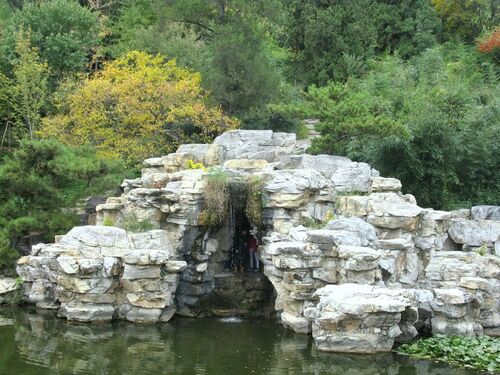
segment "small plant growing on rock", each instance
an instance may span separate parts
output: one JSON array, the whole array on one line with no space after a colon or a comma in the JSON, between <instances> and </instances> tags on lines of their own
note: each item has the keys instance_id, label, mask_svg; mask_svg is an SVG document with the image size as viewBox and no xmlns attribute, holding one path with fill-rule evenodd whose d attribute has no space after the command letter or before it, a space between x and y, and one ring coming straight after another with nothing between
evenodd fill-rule
<instances>
[{"instance_id":1,"label":"small plant growing on rock","mask_svg":"<svg viewBox=\"0 0 500 375\"><path fill-rule=\"evenodd\" d=\"M333 210L328 210L323 221L325 224L331 221L336 219L336 215L334 214Z\"/></svg>"},{"instance_id":2,"label":"small plant growing on rock","mask_svg":"<svg viewBox=\"0 0 500 375\"><path fill-rule=\"evenodd\" d=\"M229 210L228 211L229 203L229 178L226 172L219 168L214 168L209 171L204 192L204 198L203 209L199 216L199 220L200 224L212 227L218 227L226 220Z\"/></svg>"},{"instance_id":3,"label":"small plant growing on rock","mask_svg":"<svg viewBox=\"0 0 500 375\"><path fill-rule=\"evenodd\" d=\"M486 243L483 243L476 251L480 256L484 256L488 254L488 248Z\"/></svg>"},{"instance_id":4,"label":"small plant growing on rock","mask_svg":"<svg viewBox=\"0 0 500 375\"><path fill-rule=\"evenodd\" d=\"M249 220L259 228L261 228L263 224L262 214L263 210L263 196L262 192L263 188L263 180L259 177L250 177L247 181L247 199L246 203L245 212Z\"/></svg>"},{"instance_id":5,"label":"small plant growing on rock","mask_svg":"<svg viewBox=\"0 0 500 375\"><path fill-rule=\"evenodd\" d=\"M316 220L310 217L303 217L299 222L299 224L307 228L312 229L320 229L324 227L325 223Z\"/></svg>"},{"instance_id":6,"label":"small plant growing on rock","mask_svg":"<svg viewBox=\"0 0 500 375\"><path fill-rule=\"evenodd\" d=\"M146 219L141 219L137 218L137 216L132 214L125 217L123 228L124 229L130 232L138 233L141 232L146 232L155 228L155 227L152 222Z\"/></svg>"},{"instance_id":7,"label":"small plant growing on rock","mask_svg":"<svg viewBox=\"0 0 500 375\"><path fill-rule=\"evenodd\" d=\"M333 210L328 210L326 214L324 219L322 221L309 217L303 217L299 222L299 224L304 226L305 227L311 229L321 229L325 227L329 222L336 219L336 215L334 214Z\"/></svg>"},{"instance_id":8,"label":"small plant growing on rock","mask_svg":"<svg viewBox=\"0 0 500 375\"><path fill-rule=\"evenodd\" d=\"M190 159L188 161L187 159L186 165L187 169L200 169L204 171L207 171L206 167L200 162L195 162L194 160Z\"/></svg>"},{"instance_id":9,"label":"small plant growing on rock","mask_svg":"<svg viewBox=\"0 0 500 375\"><path fill-rule=\"evenodd\" d=\"M105 219L104 217L103 224L105 226L114 226L114 222L111 218L107 217Z\"/></svg>"}]
</instances>

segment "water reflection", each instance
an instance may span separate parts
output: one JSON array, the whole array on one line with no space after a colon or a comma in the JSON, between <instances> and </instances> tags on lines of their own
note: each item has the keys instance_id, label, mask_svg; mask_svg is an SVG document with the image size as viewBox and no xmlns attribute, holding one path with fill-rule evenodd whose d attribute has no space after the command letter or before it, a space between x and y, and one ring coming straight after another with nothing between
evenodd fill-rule
<instances>
[{"instance_id":1,"label":"water reflection","mask_svg":"<svg viewBox=\"0 0 500 375\"><path fill-rule=\"evenodd\" d=\"M444 364L425 361L416 361L390 354L372 356L344 355L318 352L314 347L311 340L303 336L284 330L276 322L258 320L235 322L226 322L215 319L202 319L198 320L180 319L161 325L136 325L123 322L103 325L78 325L70 324L51 315L38 315L33 312L18 310L0 310L0 321L9 321L13 324L0 326L0 374L104 374L272 374L405 375L447 375L480 374L474 371L450 368Z\"/></svg>"}]
</instances>

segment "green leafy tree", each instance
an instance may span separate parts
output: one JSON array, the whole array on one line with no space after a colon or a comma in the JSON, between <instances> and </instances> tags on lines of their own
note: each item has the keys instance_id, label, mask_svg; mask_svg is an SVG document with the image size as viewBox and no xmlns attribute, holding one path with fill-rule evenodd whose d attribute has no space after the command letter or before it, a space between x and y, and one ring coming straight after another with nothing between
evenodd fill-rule
<instances>
[{"instance_id":1,"label":"green leafy tree","mask_svg":"<svg viewBox=\"0 0 500 375\"><path fill-rule=\"evenodd\" d=\"M128 45L150 52L162 52L184 64L201 72L206 86L212 92L212 98L229 114L241 113L276 99L279 95L280 74L271 51L276 44L266 42L271 39L270 30L274 27L269 20L275 15L280 13L280 2L276 0L268 1L218 0L214 1L190 0L167 2L153 2L133 1L125 8L114 27L121 35L117 49L122 49ZM157 30L166 38L164 43L154 38ZM118 30L130 30L123 33Z\"/></svg>"},{"instance_id":2,"label":"green leafy tree","mask_svg":"<svg viewBox=\"0 0 500 375\"><path fill-rule=\"evenodd\" d=\"M428 0L401 0L395 1L385 0L378 2L375 18L378 38L377 43L377 51L383 52L386 51L392 52L397 51L400 56L406 59L416 55L428 48L434 46L437 42L442 32L442 23L437 13Z\"/></svg>"},{"instance_id":3,"label":"green leafy tree","mask_svg":"<svg viewBox=\"0 0 500 375\"><path fill-rule=\"evenodd\" d=\"M358 74L366 69L365 61L374 55L377 38L377 29L372 19L374 2L370 0L342 1L306 1L296 0L291 2L288 9L290 16L287 26L288 34L287 44L293 52L293 74L306 84L316 83L324 84L333 79L339 81L345 80L350 74Z\"/></svg>"},{"instance_id":4,"label":"green leafy tree","mask_svg":"<svg viewBox=\"0 0 500 375\"><path fill-rule=\"evenodd\" d=\"M42 60L47 62L51 70L52 75L57 79L67 72L77 72L85 70L91 60L91 55L101 43L101 26L98 15L79 5L75 0L45 0L44 1L27 3L11 17L0 40L0 61L4 72L10 72L17 59L16 52L17 37L19 30L31 30L30 39L30 44L37 49Z\"/></svg>"},{"instance_id":5,"label":"green leafy tree","mask_svg":"<svg viewBox=\"0 0 500 375\"><path fill-rule=\"evenodd\" d=\"M12 9L8 3L4 1L3 1L1 2L0 3L0 35L1 35L3 31L2 31L5 26L6 23L11 16L12 14Z\"/></svg>"},{"instance_id":6,"label":"green leafy tree","mask_svg":"<svg viewBox=\"0 0 500 375\"><path fill-rule=\"evenodd\" d=\"M25 34L21 29L18 35L16 50L18 59L13 69L12 103L12 107L17 124L22 128L20 134L24 134L26 129L31 140L33 140L35 130L38 128L41 122L41 111L46 102L48 94L47 82L49 73L47 64L40 61L37 51L30 46L30 33Z\"/></svg>"},{"instance_id":7,"label":"green leafy tree","mask_svg":"<svg viewBox=\"0 0 500 375\"><path fill-rule=\"evenodd\" d=\"M120 9L117 17L113 19L111 30L111 38L113 42L105 49L114 57L119 57L127 52L133 50L142 51L152 54L161 54L170 58L175 58L178 64L189 68L195 71L205 72L210 54L207 48L205 41L200 38L195 31L183 23L177 22L167 15L164 2L154 1L128 0Z\"/></svg>"},{"instance_id":8,"label":"green leafy tree","mask_svg":"<svg viewBox=\"0 0 500 375\"><path fill-rule=\"evenodd\" d=\"M242 18L241 20L222 25L217 28L217 37L210 45L213 54L207 79L215 100L219 102L228 113L239 113L247 111L254 107L261 107L267 103L277 99L278 95L279 76L276 69L272 65L262 41L263 37L257 26Z\"/></svg>"},{"instance_id":9,"label":"green leafy tree","mask_svg":"<svg viewBox=\"0 0 500 375\"><path fill-rule=\"evenodd\" d=\"M121 178L122 165L116 162L112 163L101 159L97 159L92 148L87 147L69 148L51 140L30 142L24 140L20 147L11 154L4 157L0 166L0 271L12 270L14 260L19 256L13 247L20 237L33 233L43 233L47 240L52 240L52 235L63 233L77 223L77 217L68 207L74 207L76 200L92 193L103 191L105 187L115 186Z\"/></svg>"},{"instance_id":10,"label":"green leafy tree","mask_svg":"<svg viewBox=\"0 0 500 375\"><path fill-rule=\"evenodd\" d=\"M331 84L322 88L312 88L306 96L307 102L296 110L307 116L314 116L321 119L321 137L313 142L313 151L346 155L356 160L368 161L384 175L397 177L402 181L405 191L414 194L421 205L439 208L450 208L480 204L499 204L500 162L500 107L498 81L496 67L473 48L458 44L447 44L426 51L410 61L406 62L395 56L387 56L373 63L370 72L362 78L350 79L344 84Z\"/></svg>"},{"instance_id":11,"label":"green leafy tree","mask_svg":"<svg viewBox=\"0 0 500 375\"><path fill-rule=\"evenodd\" d=\"M3 129L1 134L3 138L4 134L4 130L1 125L9 120L9 118L11 115L11 89L12 83L10 79L6 76L0 72L0 129Z\"/></svg>"},{"instance_id":12,"label":"green leafy tree","mask_svg":"<svg viewBox=\"0 0 500 375\"><path fill-rule=\"evenodd\" d=\"M409 135L408 129L399 121L393 117L393 111L379 98L374 98L364 92L352 93L350 84L333 83L320 89L314 86L310 87L308 92L305 96L306 101L301 110L310 117L321 119L321 123L318 128L323 136L315 141L312 151L346 155L355 152L362 145L383 138L393 137L399 139L408 139Z\"/></svg>"},{"instance_id":13,"label":"green leafy tree","mask_svg":"<svg viewBox=\"0 0 500 375\"><path fill-rule=\"evenodd\" d=\"M500 14L500 2L493 0L432 0L432 3L443 20L445 28L450 33L455 34L462 38L468 42L473 42L481 33L494 27L498 26Z\"/></svg>"},{"instance_id":14,"label":"green leafy tree","mask_svg":"<svg viewBox=\"0 0 500 375\"><path fill-rule=\"evenodd\" d=\"M286 28L288 37L286 43L293 52L292 74L305 84L326 84L329 80L344 81L351 75L358 75L366 71L368 60L378 52L399 50L402 56L407 58L433 45L436 40L436 35L440 30L440 21L431 5L425 0L412 1L408 0L383 0L379 1L369 0L294 0L287 3L288 18Z\"/></svg>"}]
</instances>

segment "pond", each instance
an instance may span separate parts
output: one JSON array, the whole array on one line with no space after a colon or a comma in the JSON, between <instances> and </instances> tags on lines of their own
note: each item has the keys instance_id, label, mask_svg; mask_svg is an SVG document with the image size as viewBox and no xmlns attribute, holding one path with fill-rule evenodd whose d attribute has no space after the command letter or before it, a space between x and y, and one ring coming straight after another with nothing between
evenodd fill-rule
<instances>
[{"instance_id":1,"label":"pond","mask_svg":"<svg viewBox=\"0 0 500 375\"><path fill-rule=\"evenodd\" d=\"M210 318L198 319L176 318L170 322L157 325L139 325L123 322L99 325L81 325L69 323L47 312L36 314L34 310L15 308L2 308L0 312L0 375L18 374L27 375L97 374L101 375L116 374L212 374L217 375L274 374L403 375L476 375L477 371L453 368L443 363L416 360L390 353L381 355L353 355L324 353L316 350L310 337L294 333L281 327L277 322L270 320L242 320L235 318Z\"/></svg>"}]
</instances>

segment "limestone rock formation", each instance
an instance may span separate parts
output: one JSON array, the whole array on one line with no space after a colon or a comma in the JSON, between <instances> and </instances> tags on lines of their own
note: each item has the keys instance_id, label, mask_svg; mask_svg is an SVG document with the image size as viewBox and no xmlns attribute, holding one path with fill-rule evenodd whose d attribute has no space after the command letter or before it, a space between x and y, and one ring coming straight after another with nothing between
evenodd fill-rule
<instances>
[{"instance_id":1,"label":"limestone rock formation","mask_svg":"<svg viewBox=\"0 0 500 375\"><path fill-rule=\"evenodd\" d=\"M189 160L216 168L232 181L241 183L252 177L262 181L262 223L261 242L259 254L265 276L271 284L275 294L274 307L280 322L298 332L313 333L320 349L359 352L388 351L396 340L403 341L413 337L418 329L437 334L479 334L499 328L500 233L499 208L482 206L449 212L419 207L413 195L402 193L400 180L383 177L369 165L338 156L304 154L294 135L263 130L236 130L220 135L212 145L183 145L175 153L146 160L140 178L123 181L123 195L110 198L96 208L98 225L111 222L122 227L131 217L148 221L158 230L142 234L128 234L114 227L76 228L56 244L36 247L32 256L20 259L19 268L29 299L41 307L58 308L61 315L80 320L99 320L120 317L135 321L155 321L169 318L173 312L187 316L204 316L219 311L237 311L237 307L219 306L221 299L244 304L247 312L258 308L269 296L269 284L228 277L226 264L234 247L235 215L229 215L224 225L210 229L200 220L210 169L188 169ZM251 298L241 298L230 285L245 289ZM236 196L229 206L245 200L245 196ZM377 296L385 303L374 302ZM250 287L260 291L252 294Z\"/></svg>"},{"instance_id":2,"label":"limestone rock formation","mask_svg":"<svg viewBox=\"0 0 500 375\"><path fill-rule=\"evenodd\" d=\"M480 206L475 206L471 208L471 219L476 220L500 220L500 207L498 206L484 205Z\"/></svg>"},{"instance_id":3,"label":"limestone rock formation","mask_svg":"<svg viewBox=\"0 0 500 375\"><path fill-rule=\"evenodd\" d=\"M315 291L315 296L319 297L319 301L314 307L305 309L305 314L312 322L312 333L317 347L321 350L327 351L357 353L370 353L391 350L396 338L408 340L416 336L417 332L413 325L417 320L418 314L415 293L409 289L392 289L361 284L328 285Z\"/></svg>"},{"instance_id":4,"label":"limestone rock formation","mask_svg":"<svg viewBox=\"0 0 500 375\"><path fill-rule=\"evenodd\" d=\"M26 297L29 302L36 303L37 307L58 309L58 315L71 320L86 322L91 321L111 321L115 316L134 322L152 322L170 319L175 309L172 296L176 291L180 272L186 267L186 262L178 260L168 242L165 230L155 230L143 233L128 233L121 228L100 226L74 227L67 235L61 237L56 244L34 246L31 255L21 258L18 263L17 272L23 280Z\"/></svg>"}]
</instances>

